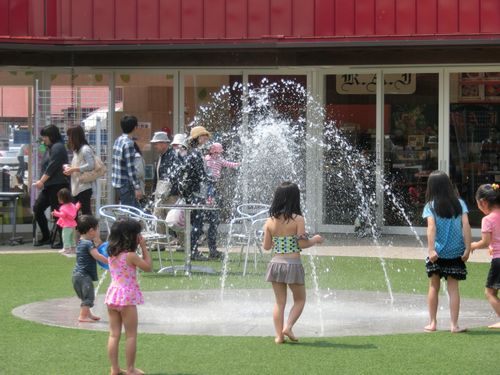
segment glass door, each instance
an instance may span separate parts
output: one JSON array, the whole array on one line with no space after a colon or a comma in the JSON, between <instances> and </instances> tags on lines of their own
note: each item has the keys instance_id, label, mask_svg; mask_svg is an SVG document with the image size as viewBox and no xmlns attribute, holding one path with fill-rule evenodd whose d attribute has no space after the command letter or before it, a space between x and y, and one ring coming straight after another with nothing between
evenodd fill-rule
<instances>
[{"instance_id":1,"label":"glass door","mask_svg":"<svg viewBox=\"0 0 500 375\"><path fill-rule=\"evenodd\" d=\"M323 130L323 137L325 145L322 150L323 170L322 200L321 205L323 209L323 224L347 226L354 228L360 226L359 199L352 199L353 193L359 188L363 190L362 195L366 197L375 195L376 175L375 171L376 133L376 74L371 73L362 74L332 74L324 76L325 98L325 126ZM363 182L358 185L353 177L353 170ZM338 129L338 134L334 129Z\"/></svg>"},{"instance_id":2,"label":"glass door","mask_svg":"<svg viewBox=\"0 0 500 375\"><path fill-rule=\"evenodd\" d=\"M431 171L438 169L439 77L438 73L407 73L384 74L384 118L388 120L384 124L384 174L387 188L384 195L384 226L409 226L410 222L414 226L426 226L421 217L424 204L427 179Z\"/></svg>"},{"instance_id":3,"label":"glass door","mask_svg":"<svg viewBox=\"0 0 500 375\"><path fill-rule=\"evenodd\" d=\"M500 72L490 72L464 71L450 74L449 79L450 92L449 123L450 145L449 156L450 176L455 184L462 199L464 199L469 209L469 220L473 228L480 228L483 214L478 210L475 199L475 193L480 184L500 182Z\"/></svg>"}]
</instances>

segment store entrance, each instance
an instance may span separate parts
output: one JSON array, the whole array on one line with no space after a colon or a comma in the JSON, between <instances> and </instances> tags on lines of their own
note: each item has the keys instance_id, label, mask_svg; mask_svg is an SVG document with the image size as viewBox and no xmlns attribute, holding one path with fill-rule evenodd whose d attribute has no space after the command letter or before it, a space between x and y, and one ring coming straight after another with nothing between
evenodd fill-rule
<instances>
[{"instance_id":1,"label":"store entrance","mask_svg":"<svg viewBox=\"0 0 500 375\"><path fill-rule=\"evenodd\" d=\"M352 194L358 187L352 176L353 169L361 174L363 195L367 197L375 194L376 178L375 158L376 154L376 74L338 74L325 76L325 121L336 127L352 149L352 154L363 155L354 162L347 161L335 141L336 134L330 131L330 126L324 126L323 137L326 147L322 150L323 166L322 202L321 200L323 224L327 225L344 226L338 230L346 231L360 224L359 217L359 201L352 198ZM361 159L363 166L357 164Z\"/></svg>"}]
</instances>

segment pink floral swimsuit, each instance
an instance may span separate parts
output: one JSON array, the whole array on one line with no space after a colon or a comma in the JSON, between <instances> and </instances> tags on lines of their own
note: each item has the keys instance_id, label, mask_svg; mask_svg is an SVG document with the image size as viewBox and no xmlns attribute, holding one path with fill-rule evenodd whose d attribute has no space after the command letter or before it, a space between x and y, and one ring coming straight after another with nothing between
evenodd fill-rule
<instances>
[{"instance_id":1,"label":"pink floral swimsuit","mask_svg":"<svg viewBox=\"0 0 500 375\"><path fill-rule=\"evenodd\" d=\"M109 307L116 308L133 305L143 304L144 300L137 281L135 266L129 266L126 261L127 252L123 252L116 256L109 257L109 268L112 280L105 297L105 302Z\"/></svg>"}]
</instances>

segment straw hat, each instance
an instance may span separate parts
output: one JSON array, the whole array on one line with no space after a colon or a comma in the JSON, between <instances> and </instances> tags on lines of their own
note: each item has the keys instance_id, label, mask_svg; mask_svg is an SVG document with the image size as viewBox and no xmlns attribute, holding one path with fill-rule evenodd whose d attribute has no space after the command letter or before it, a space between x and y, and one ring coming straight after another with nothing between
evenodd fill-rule
<instances>
[{"instance_id":1,"label":"straw hat","mask_svg":"<svg viewBox=\"0 0 500 375\"><path fill-rule=\"evenodd\" d=\"M172 142L171 145L180 145L184 147L187 147L187 142L186 144L187 137L185 134L179 133L180 134L175 134Z\"/></svg>"},{"instance_id":2,"label":"straw hat","mask_svg":"<svg viewBox=\"0 0 500 375\"><path fill-rule=\"evenodd\" d=\"M211 135L211 133L206 130L203 126L196 126L192 128L190 132L190 137L191 139L195 139L203 135L207 135L209 138Z\"/></svg>"},{"instance_id":3,"label":"straw hat","mask_svg":"<svg viewBox=\"0 0 500 375\"><path fill-rule=\"evenodd\" d=\"M158 131L160 132L155 132L153 137L150 142L151 143L162 143L160 142L170 143L170 141L169 137L167 133L162 131Z\"/></svg>"}]
</instances>

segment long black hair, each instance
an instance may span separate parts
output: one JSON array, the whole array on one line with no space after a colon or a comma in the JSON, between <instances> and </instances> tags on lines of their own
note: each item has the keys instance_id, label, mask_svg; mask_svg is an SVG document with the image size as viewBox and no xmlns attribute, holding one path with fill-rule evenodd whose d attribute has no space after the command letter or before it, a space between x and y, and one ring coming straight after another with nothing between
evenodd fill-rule
<instances>
[{"instance_id":1,"label":"long black hair","mask_svg":"<svg viewBox=\"0 0 500 375\"><path fill-rule=\"evenodd\" d=\"M116 256L123 252L133 252L136 250L138 243L138 237L142 229L140 223L132 219L120 219L113 224L111 228L108 240L108 254L112 256Z\"/></svg>"},{"instance_id":2,"label":"long black hair","mask_svg":"<svg viewBox=\"0 0 500 375\"><path fill-rule=\"evenodd\" d=\"M447 174L442 171L436 170L431 173L428 179L426 194L426 203L432 202L432 209L439 217L448 218L453 218L462 214L462 207L459 201L457 192Z\"/></svg>"},{"instance_id":3,"label":"long black hair","mask_svg":"<svg viewBox=\"0 0 500 375\"><path fill-rule=\"evenodd\" d=\"M278 186L274 194L273 200L269 212L270 216L276 218L283 217L283 219L287 220L293 219L293 215L302 215L300 204L300 191L298 187L295 183L289 182L284 182Z\"/></svg>"}]
</instances>

